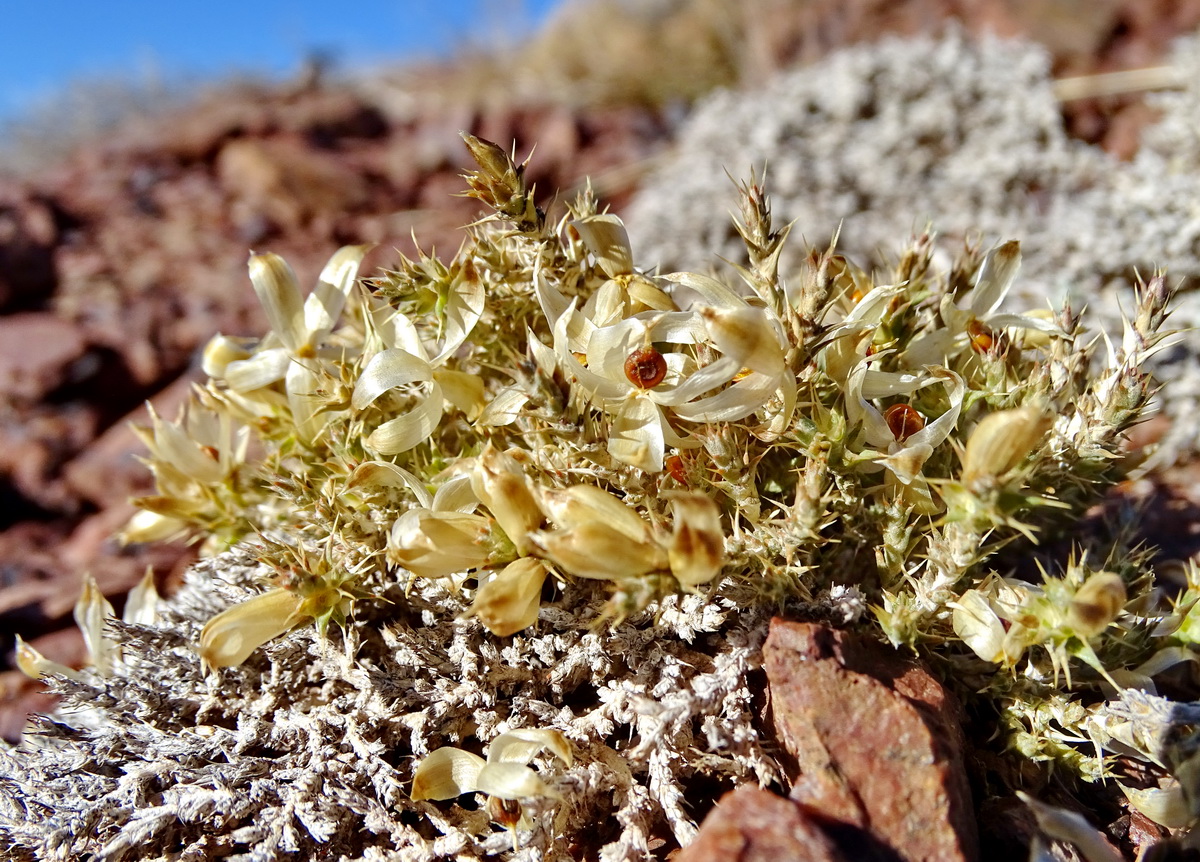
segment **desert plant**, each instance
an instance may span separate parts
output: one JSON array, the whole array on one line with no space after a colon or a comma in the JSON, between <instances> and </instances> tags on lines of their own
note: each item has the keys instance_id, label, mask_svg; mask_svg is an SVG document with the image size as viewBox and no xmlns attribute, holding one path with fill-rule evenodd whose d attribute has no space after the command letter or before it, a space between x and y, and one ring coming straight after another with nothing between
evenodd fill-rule
<instances>
[{"instance_id":1,"label":"desert plant","mask_svg":"<svg viewBox=\"0 0 1200 862\"><path fill-rule=\"evenodd\" d=\"M1074 309L1016 314L1003 308L1020 266L1020 244L966 245L946 272L933 266L934 234L918 235L886 270L868 274L830 248L811 250L794 272L778 265L789 228L776 226L760 179L741 184L738 230L748 254L736 286L694 271L659 274L638 269L623 224L584 192L556 222L538 206L522 165L495 144L465 136L477 164L466 191L489 209L449 261L423 255L368 279L357 278L364 247L340 249L306 298L279 256L253 255L249 274L272 327L261 340L216 337L204 354L208 379L182 417L144 430L158 487L124 533L129 542L188 533L214 554L153 624L118 623L105 667L70 676L25 655L84 716L44 725L41 740L1 755L0 774L11 790L0 817L9 844L42 854L98 852L105 859L244 851L262 857L317 848L363 859L400 846L412 858L509 852L560 858L601 844L603 859L644 857L665 833L682 845L694 836L698 780L776 782L780 771L757 735L750 678L768 616L775 611L836 620L925 655L973 702L988 704L1014 757L1056 761L1090 782L1113 775L1114 754L1142 759L1163 784L1129 790L1135 805L1172 826L1194 817L1193 743L1166 731L1185 720L1161 709L1155 726L1134 705L1157 702L1152 678L1192 656L1200 570L1174 598L1159 591L1144 555L1080 553L1037 572L997 567L998 556L1062 531L1130 468L1122 435L1141 418L1154 386L1141 366L1162 344L1171 289L1161 273L1142 284L1120 340L1088 338ZM485 792L483 808L455 795Z\"/></svg>"}]
</instances>

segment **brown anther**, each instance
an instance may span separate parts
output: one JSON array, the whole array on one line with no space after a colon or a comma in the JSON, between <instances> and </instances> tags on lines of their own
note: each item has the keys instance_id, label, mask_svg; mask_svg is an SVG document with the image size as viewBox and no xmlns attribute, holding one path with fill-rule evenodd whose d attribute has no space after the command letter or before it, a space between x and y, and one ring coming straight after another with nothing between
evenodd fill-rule
<instances>
[{"instance_id":1,"label":"brown anther","mask_svg":"<svg viewBox=\"0 0 1200 862\"><path fill-rule=\"evenodd\" d=\"M907 404L901 403L890 406L885 412L884 417L889 428L898 442L903 442L911 436L924 428L925 423L923 418L914 408Z\"/></svg>"},{"instance_id":2,"label":"brown anther","mask_svg":"<svg viewBox=\"0 0 1200 862\"><path fill-rule=\"evenodd\" d=\"M663 355L652 347L646 346L635 351L625 360L624 369L627 379L636 386L643 389L649 389L658 385L666 377L667 365Z\"/></svg>"},{"instance_id":3,"label":"brown anther","mask_svg":"<svg viewBox=\"0 0 1200 862\"><path fill-rule=\"evenodd\" d=\"M493 796L488 796L488 812L493 821L508 829L514 829L518 824L522 814L522 808L520 802L516 800L508 800Z\"/></svg>"},{"instance_id":4,"label":"brown anther","mask_svg":"<svg viewBox=\"0 0 1200 862\"><path fill-rule=\"evenodd\" d=\"M671 455L664 459L664 467L674 480L685 486L688 484L684 460L680 454Z\"/></svg>"},{"instance_id":5,"label":"brown anther","mask_svg":"<svg viewBox=\"0 0 1200 862\"><path fill-rule=\"evenodd\" d=\"M1003 334L995 332L976 319L971 319L966 328L972 349L978 354L998 353L1003 352L1008 341Z\"/></svg>"},{"instance_id":6,"label":"brown anther","mask_svg":"<svg viewBox=\"0 0 1200 862\"><path fill-rule=\"evenodd\" d=\"M213 460L219 462L220 458L220 454L217 448L210 445L203 445L200 447L202 452Z\"/></svg>"}]
</instances>

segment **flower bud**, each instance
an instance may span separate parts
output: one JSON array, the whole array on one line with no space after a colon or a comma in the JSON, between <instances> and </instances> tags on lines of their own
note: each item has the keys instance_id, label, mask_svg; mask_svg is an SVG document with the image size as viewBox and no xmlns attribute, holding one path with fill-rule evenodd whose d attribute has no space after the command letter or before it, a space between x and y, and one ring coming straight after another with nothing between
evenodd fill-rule
<instances>
[{"instance_id":1,"label":"flower bud","mask_svg":"<svg viewBox=\"0 0 1200 862\"><path fill-rule=\"evenodd\" d=\"M443 578L481 566L487 561L487 519L481 516L450 511L434 511L426 509L412 509L405 512L394 524L389 536L387 558L390 563L401 566L419 577Z\"/></svg>"},{"instance_id":2,"label":"flower bud","mask_svg":"<svg viewBox=\"0 0 1200 862\"><path fill-rule=\"evenodd\" d=\"M649 525L631 509L611 495L592 486L575 486L561 491L544 491L541 496L543 508L562 531L534 534L532 538L546 557L570 573L580 577L617 580L668 567L667 553L656 541Z\"/></svg>"},{"instance_id":3,"label":"flower bud","mask_svg":"<svg viewBox=\"0 0 1200 862\"><path fill-rule=\"evenodd\" d=\"M968 440L963 460L962 482L970 487L982 479L1000 477L1019 465L1026 456L1039 448L1053 422L1053 416L1040 406L1026 405L1019 408L997 411L983 418L976 426Z\"/></svg>"},{"instance_id":4,"label":"flower bud","mask_svg":"<svg viewBox=\"0 0 1200 862\"><path fill-rule=\"evenodd\" d=\"M1089 638L1103 631L1116 617L1125 606L1127 599L1126 587L1120 576L1112 572L1097 572L1088 577L1072 598L1066 621L1079 636Z\"/></svg>"},{"instance_id":5,"label":"flower bud","mask_svg":"<svg viewBox=\"0 0 1200 862\"><path fill-rule=\"evenodd\" d=\"M205 666L213 669L240 665L260 646L288 631L305 618L300 611L301 598L293 592L282 589L274 589L233 606L210 619L200 634L200 655Z\"/></svg>"},{"instance_id":6,"label":"flower bud","mask_svg":"<svg viewBox=\"0 0 1200 862\"><path fill-rule=\"evenodd\" d=\"M16 635L16 658L18 669L27 676L38 681L47 676L62 676L75 679L79 678L79 673L71 668L47 658L37 650L24 641L20 635Z\"/></svg>"},{"instance_id":7,"label":"flower bud","mask_svg":"<svg viewBox=\"0 0 1200 862\"><path fill-rule=\"evenodd\" d=\"M116 645L106 633L105 628L108 620L115 618L114 609L101 592L94 578L89 574L84 577L83 589L74 609L74 618L82 634L89 653L90 662L99 674L106 675L111 668L111 664L116 652Z\"/></svg>"},{"instance_id":8,"label":"flower bud","mask_svg":"<svg viewBox=\"0 0 1200 862\"><path fill-rule=\"evenodd\" d=\"M674 531L668 553L671 572L683 588L691 588L710 581L719 573L724 562L724 536L721 526L719 508L709 497L699 493L677 493L670 496L674 517Z\"/></svg>"},{"instance_id":9,"label":"flower bud","mask_svg":"<svg viewBox=\"0 0 1200 862\"><path fill-rule=\"evenodd\" d=\"M479 501L487 508L521 555L527 553L529 544L528 534L537 529L543 521L543 514L530 489L528 481L517 462L509 456L498 451L489 444L481 455L475 471L471 474L471 487Z\"/></svg>"},{"instance_id":10,"label":"flower bud","mask_svg":"<svg viewBox=\"0 0 1200 862\"><path fill-rule=\"evenodd\" d=\"M479 618L482 624L493 634L504 637L514 634L534 624L537 620L541 599L541 590L548 572L542 561L531 557L523 557L511 563L480 586L468 614Z\"/></svg>"}]
</instances>

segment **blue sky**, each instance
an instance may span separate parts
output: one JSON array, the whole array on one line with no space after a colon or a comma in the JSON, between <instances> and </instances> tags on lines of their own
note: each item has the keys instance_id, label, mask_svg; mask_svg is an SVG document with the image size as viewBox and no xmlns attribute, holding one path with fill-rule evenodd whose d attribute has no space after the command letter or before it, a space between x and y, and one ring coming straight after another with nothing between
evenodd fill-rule
<instances>
[{"instance_id":1,"label":"blue sky","mask_svg":"<svg viewBox=\"0 0 1200 862\"><path fill-rule=\"evenodd\" d=\"M36 107L72 81L97 77L145 82L159 76L169 82L187 78L209 79L234 71L284 76L297 69L302 58L313 49L328 51L344 66L363 65L446 51L466 34L480 43L498 33L524 31L541 22L564 0L390 0L344 0L335 3L316 0L198 0L107 0L103 2L10 0L4 4L3 31L0 35L0 118L9 118Z\"/></svg>"}]
</instances>

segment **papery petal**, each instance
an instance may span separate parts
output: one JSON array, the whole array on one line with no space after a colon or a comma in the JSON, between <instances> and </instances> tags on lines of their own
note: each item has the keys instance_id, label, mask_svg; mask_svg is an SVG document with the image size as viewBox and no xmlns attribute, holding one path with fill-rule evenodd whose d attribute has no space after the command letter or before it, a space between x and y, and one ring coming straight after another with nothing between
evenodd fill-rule
<instances>
[{"instance_id":1,"label":"papery petal","mask_svg":"<svg viewBox=\"0 0 1200 862\"><path fill-rule=\"evenodd\" d=\"M922 367L930 365L944 365L949 357L956 355L965 346L966 340L962 330L956 327L954 328L941 328L918 335L910 342L900 358L903 365L910 367Z\"/></svg>"},{"instance_id":2,"label":"papery petal","mask_svg":"<svg viewBox=\"0 0 1200 862\"><path fill-rule=\"evenodd\" d=\"M227 367L231 362L244 360L253 356L254 339L238 338L217 334L205 346L202 357L202 369L205 374L214 379L223 379Z\"/></svg>"},{"instance_id":3,"label":"papery petal","mask_svg":"<svg viewBox=\"0 0 1200 862\"><path fill-rule=\"evenodd\" d=\"M848 381L845 406L847 421L850 427L862 425L865 438L871 446L885 450L895 443L895 437L882 414L862 396L862 392L866 376L869 371L868 363L862 362L851 371Z\"/></svg>"},{"instance_id":4,"label":"papery petal","mask_svg":"<svg viewBox=\"0 0 1200 862\"><path fill-rule=\"evenodd\" d=\"M662 470L665 451L664 436L661 427L663 421L658 407L648 398L635 396L627 399L612 422L607 447L610 454L620 461L648 472L658 472Z\"/></svg>"},{"instance_id":5,"label":"papery petal","mask_svg":"<svg viewBox=\"0 0 1200 862\"><path fill-rule=\"evenodd\" d=\"M577 230L602 271L611 278L618 275L633 273L633 258L627 231L621 220L613 214L604 213L586 216L572 221L571 225Z\"/></svg>"},{"instance_id":6,"label":"papery petal","mask_svg":"<svg viewBox=\"0 0 1200 862\"><path fill-rule=\"evenodd\" d=\"M475 422L477 426L488 427L501 427L513 423L520 417L522 409L529 400L530 396L520 388L514 387L506 387L498 392L485 407Z\"/></svg>"},{"instance_id":7,"label":"papery petal","mask_svg":"<svg viewBox=\"0 0 1200 862\"><path fill-rule=\"evenodd\" d=\"M745 300L724 284L714 278L696 273L686 272L677 272L661 276L666 281L681 285L699 294L705 304L722 308L734 308L747 306Z\"/></svg>"},{"instance_id":8,"label":"papery petal","mask_svg":"<svg viewBox=\"0 0 1200 862\"><path fill-rule=\"evenodd\" d=\"M398 347L384 351L371 358L356 382L351 401L352 410L360 411L372 403L383 393L393 388L411 383L428 381L432 379L433 370L430 364L422 358Z\"/></svg>"},{"instance_id":9,"label":"papery petal","mask_svg":"<svg viewBox=\"0 0 1200 862\"><path fill-rule=\"evenodd\" d=\"M82 634L89 656L89 661L100 675L107 675L110 670L115 651L115 645L105 631L107 621L115 618L114 609L100 590L94 578L89 574L84 576L82 592L74 608L74 619Z\"/></svg>"},{"instance_id":10,"label":"papery petal","mask_svg":"<svg viewBox=\"0 0 1200 862\"><path fill-rule=\"evenodd\" d=\"M429 395L417 403L411 410L377 427L365 441L366 446L383 455L393 455L405 452L429 438L438 425L443 414L443 397L440 385L433 383Z\"/></svg>"},{"instance_id":11,"label":"papery petal","mask_svg":"<svg viewBox=\"0 0 1200 862\"><path fill-rule=\"evenodd\" d=\"M927 424L924 428L909 437L905 442L909 446L926 445L934 449L947 439L957 425L966 388L963 379L955 372L940 368L930 368L930 373L949 388L950 407L935 421Z\"/></svg>"},{"instance_id":12,"label":"papery petal","mask_svg":"<svg viewBox=\"0 0 1200 862\"><path fill-rule=\"evenodd\" d=\"M582 388L590 397L605 400L616 400L625 396L633 386L628 381L612 379L596 374L581 364L571 351L562 347L566 342L565 334L570 318L577 316L575 312L569 311L557 322L555 332L556 352L560 365L565 373L573 377Z\"/></svg>"},{"instance_id":13,"label":"papery petal","mask_svg":"<svg viewBox=\"0 0 1200 862\"><path fill-rule=\"evenodd\" d=\"M304 306L295 274L285 260L277 254L251 255L249 262L249 271L253 286L273 331L290 353L295 353L307 342L304 318Z\"/></svg>"},{"instance_id":14,"label":"papery petal","mask_svg":"<svg viewBox=\"0 0 1200 862\"><path fill-rule=\"evenodd\" d=\"M701 313L713 344L723 354L734 359L741 365L754 371L773 376L777 376L783 372L785 366L783 353L778 334L765 311L745 305L729 308L704 308Z\"/></svg>"},{"instance_id":15,"label":"papery petal","mask_svg":"<svg viewBox=\"0 0 1200 862\"><path fill-rule=\"evenodd\" d=\"M365 461L357 466L347 480L346 489L376 486L406 488L414 494L420 507L428 509L433 506L433 497L423 483L411 472L389 462L377 461Z\"/></svg>"},{"instance_id":16,"label":"papery petal","mask_svg":"<svg viewBox=\"0 0 1200 862\"><path fill-rule=\"evenodd\" d=\"M288 368L285 380L289 406L296 429L303 440L310 441L316 438L326 421L320 412L325 400L321 396L322 376L316 368L317 359L293 361Z\"/></svg>"},{"instance_id":17,"label":"papery petal","mask_svg":"<svg viewBox=\"0 0 1200 862\"><path fill-rule=\"evenodd\" d=\"M373 245L343 246L328 260L319 277L317 285L304 303L304 317L305 335L301 347L311 350L317 346L332 330L341 314L350 291L354 286L361 260Z\"/></svg>"},{"instance_id":18,"label":"papery petal","mask_svg":"<svg viewBox=\"0 0 1200 862\"><path fill-rule=\"evenodd\" d=\"M486 303L485 286L475 271L473 264L467 264L458 278L452 283L446 303L441 312L443 330L440 349L432 361L434 365L439 364L459 349L482 316Z\"/></svg>"},{"instance_id":19,"label":"papery petal","mask_svg":"<svg viewBox=\"0 0 1200 862\"><path fill-rule=\"evenodd\" d=\"M476 778L478 791L502 799L516 800L532 797L546 797L558 799L562 796L544 782L533 769L519 764L502 762L498 763L489 762L481 769Z\"/></svg>"},{"instance_id":20,"label":"papery petal","mask_svg":"<svg viewBox=\"0 0 1200 862\"><path fill-rule=\"evenodd\" d=\"M537 753L547 749L569 768L573 763L573 756L569 742L563 734L557 730L545 728L518 728L506 732L495 738L489 745L487 759L489 763L509 763L528 764Z\"/></svg>"},{"instance_id":21,"label":"papery petal","mask_svg":"<svg viewBox=\"0 0 1200 862\"><path fill-rule=\"evenodd\" d=\"M626 291L631 300L652 309L665 312L673 312L678 310L672 298L650 279L639 275L626 277Z\"/></svg>"},{"instance_id":22,"label":"papery petal","mask_svg":"<svg viewBox=\"0 0 1200 862\"><path fill-rule=\"evenodd\" d=\"M451 799L463 794L477 791L479 774L486 764L484 759L475 754L451 747L444 747L435 750L424 758L414 772L410 798L415 801Z\"/></svg>"},{"instance_id":23,"label":"papery petal","mask_svg":"<svg viewBox=\"0 0 1200 862\"><path fill-rule=\"evenodd\" d=\"M743 369L742 363L732 356L723 356L715 361L699 369L679 383L674 389L655 394L655 400L664 405L673 406L693 401L705 393L730 381Z\"/></svg>"},{"instance_id":24,"label":"papery petal","mask_svg":"<svg viewBox=\"0 0 1200 862\"><path fill-rule=\"evenodd\" d=\"M645 322L636 318L630 318L608 326L598 327L589 338L586 349L589 368L611 379L620 379L624 374L624 362L630 354L644 345L647 340L647 328Z\"/></svg>"},{"instance_id":25,"label":"papery petal","mask_svg":"<svg viewBox=\"0 0 1200 862\"><path fill-rule=\"evenodd\" d=\"M778 377L754 372L737 381L734 385L714 395L671 408L674 414L685 421L702 422L733 422L750 415L767 403L779 387Z\"/></svg>"},{"instance_id":26,"label":"papery petal","mask_svg":"<svg viewBox=\"0 0 1200 862\"><path fill-rule=\"evenodd\" d=\"M969 310L978 317L984 317L991 314L1001 303L1010 289L1021 263L1020 244L1013 239L991 250L983 260L973 289L969 298Z\"/></svg>"},{"instance_id":27,"label":"papery petal","mask_svg":"<svg viewBox=\"0 0 1200 862\"><path fill-rule=\"evenodd\" d=\"M480 501L473 490L470 475L457 475L442 483L435 492L431 508L434 512L451 512L472 513L478 506Z\"/></svg>"},{"instance_id":28,"label":"papery petal","mask_svg":"<svg viewBox=\"0 0 1200 862\"><path fill-rule=\"evenodd\" d=\"M897 395L910 395L920 389L938 382L925 374L918 374L907 372L887 372L868 368L863 377L860 393L865 399L874 399Z\"/></svg>"},{"instance_id":29,"label":"papery petal","mask_svg":"<svg viewBox=\"0 0 1200 862\"><path fill-rule=\"evenodd\" d=\"M987 319L987 325L994 330L1011 328L1015 329L1030 330L1048 334L1066 335L1053 321L1038 318L1028 314L1015 314L1005 313L990 315Z\"/></svg>"},{"instance_id":30,"label":"papery petal","mask_svg":"<svg viewBox=\"0 0 1200 862\"><path fill-rule=\"evenodd\" d=\"M246 393L268 386L285 378L291 359L288 351L282 348L271 348L257 353L249 359L230 362L225 369L224 381L236 392Z\"/></svg>"},{"instance_id":31,"label":"papery petal","mask_svg":"<svg viewBox=\"0 0 1200 862\"><path fill-rule=\"evenodd\" d=\"M299 611L301 600L299 596L287 590L275 589L232 606L209 620L202 630L200 638L200 654L205 666L212 668L239 666L260 646L286 632L305 618Z\"/></svg>"},{"instance_id":32,"label":"papery petal","mask_svg":"<svg viewBox=\"0 0 1200 862\"><path fill-rule=\"evenodd\" d=\"M446 369L435 369L432 376L442 388L445 398L456 408L465 414L469 420L475 420L482 412L486 403L484 379L480 375Z\"/></svg>"}]
</instances>

